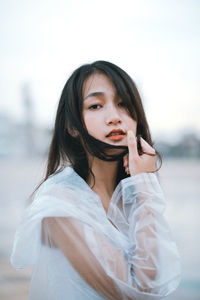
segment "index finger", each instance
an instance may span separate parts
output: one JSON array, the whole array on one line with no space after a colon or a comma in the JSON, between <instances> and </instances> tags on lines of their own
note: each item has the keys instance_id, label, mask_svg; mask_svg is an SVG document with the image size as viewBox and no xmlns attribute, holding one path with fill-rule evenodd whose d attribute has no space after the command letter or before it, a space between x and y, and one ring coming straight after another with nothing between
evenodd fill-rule
<instances>
[{"instance_id":1,"label":"index finger","mask_svg":"<svg viewBox=\"0 0 200 300\"><path fill-rule=\"evenodd\" d=\"M133 132L134 131L128 130L127 133L128 151L129 149L129 159L135 158L134 157L139 155L138 152L137 145L137 141L135 136Z\"/></svg>"}]
</instances>

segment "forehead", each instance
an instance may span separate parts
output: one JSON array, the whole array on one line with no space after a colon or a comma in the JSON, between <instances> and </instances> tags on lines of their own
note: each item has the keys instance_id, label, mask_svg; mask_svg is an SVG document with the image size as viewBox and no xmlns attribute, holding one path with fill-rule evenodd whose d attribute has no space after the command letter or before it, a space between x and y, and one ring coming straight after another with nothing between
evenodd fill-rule
<instances>
[{"instance_id":1,"label":"forehead","mask_svg":"<svg viewBox=\"0 0 200 300\"><path fill-rule=\"evenodd\" d=\"M83 98L84 98L90 93L96 92L100 92L116 94L116 89L114 85L110 79L109 78L109 77L104 74L100 73L96 73L91 75L85 80L85 81L83 85Z\"/></svg>"}]
</instances>

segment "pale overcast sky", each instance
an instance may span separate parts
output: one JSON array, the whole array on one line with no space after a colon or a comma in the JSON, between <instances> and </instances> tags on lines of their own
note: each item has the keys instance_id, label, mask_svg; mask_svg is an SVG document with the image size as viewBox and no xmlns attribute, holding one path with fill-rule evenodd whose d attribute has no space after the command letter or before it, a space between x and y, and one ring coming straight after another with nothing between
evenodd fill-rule
<instances>
[{"instance_id":1,"label":"pale overcast sky","mask_svg":"<svg viewBox=\"0 0 200 300\"><path fill-rule=\"evenodd\" d=\"M91 0L17 0L0 0L0 38L1 42L0 69L0 113L6 113L19 120L23 120L22 85L29 82L33 99L35 103L35 122L52 128L59 97L64 84L71 72L81 64L101 59L110 61L117 64L130 74L137 84L141 93L152 132L156 135L172 135L177 132L193 129L200 132L200 57L200 0L103 0L99 1Z\"/></svg>"}]
</instances>

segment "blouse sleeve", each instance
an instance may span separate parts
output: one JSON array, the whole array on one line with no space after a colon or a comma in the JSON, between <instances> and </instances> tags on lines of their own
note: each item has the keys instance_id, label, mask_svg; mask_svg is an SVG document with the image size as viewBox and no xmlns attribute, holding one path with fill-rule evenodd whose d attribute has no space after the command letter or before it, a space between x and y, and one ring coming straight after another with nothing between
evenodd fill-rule
<instances>
[{"instance_id":1,"label":"blouse sleeve","mask_svg":"<svg viewBox=\"0 0 200 300\"><path fill-rule=\"evenodd\" d=\"M134 299L161 299L176 289L180 279L179 260L178 253L169 228L162 215L164 207L164 200L163 195L156 177L154 174L142 174L126 179L125 179L117 189L111 201L108 216L112 223L128 238L129 244L127 251L119 247L102 232L99 226L71 216L65 217L48 217L43 219L42 226L42 236L43 244L51 248L58 248L65 256L74 268L89 285L100 294L107 299L114 300L123 299L127 300Z\"/></svg>"},{"instance_id":2,"label":"blouse sleeve","mask_svg":"<svg viewBox=\"0 0 200 300\"><path fill-rule=\"evenodd\" d=\"M171 231L163 215L166 206L165 199L156 175L152 173L143 173L123 180L116 190L112 198L107 216L112 222L129 240L128 262L132 276L132 286L141 291L162 296L166 296L176 289L180 281L180 260L177 248Z\"/></svg>"}]
</instances>

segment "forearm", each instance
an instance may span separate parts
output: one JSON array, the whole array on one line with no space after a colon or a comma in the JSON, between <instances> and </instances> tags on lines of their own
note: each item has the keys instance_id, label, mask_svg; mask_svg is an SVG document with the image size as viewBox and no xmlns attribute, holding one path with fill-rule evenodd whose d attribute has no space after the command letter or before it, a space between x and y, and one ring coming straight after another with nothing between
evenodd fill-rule
<instances>
[{"instance_id":1,"label":"forearm","mask_svg":"<svg viewBox=\"0 0 200 300\"><path fill-rule=\"evenodd\" d=\"M128 259L131 266L132 274L133 286L139 290L145 292L157 294L167 294L174 286L178 284L180 273L179 258L175 243L168 225L165 220L163 214L165 207L165 200L161 189L155 174L149 173L143 173L126 179L122 181L120 194L124 197L119 197L112 208L111 204L110 214L111 220L119 229L122 228L123 233L127 235L130 243L130 247L128 253ZM121 206L122 209L119 214L118 210ZM127 228L125 233L125 228Z\"/></svg>"},{"instance_id":2,"label":"forearm","mask_svg":"<svg viewBox=\"0 0 200 300\"><path fill-rule=\"evenodd\" d=\"M76 220L72 218L47 218L43 220L43 229L48 237L48 241L45 243L50 247L59 248L74 268L87 283L90 286L98 293L109 300L136 300L135 298L122 295L115 281L106 273L105 267L107 264L107 257L101 256L101 262L99 259L90 249L84 237L84 229L85 225L80 223ZM100 242L103 242L102 247L106 247L107 256L114 256L119 267L114 269L119 269L119 273L115 274L116 279L123 280L125 278L120 278L122 271L125 267L123 264L123 258L120 252L101 239ZM103 252L103 249L99 249L100 252ZM97 232L96 237L99 237Z\"/></svg>"}]
</instances>

